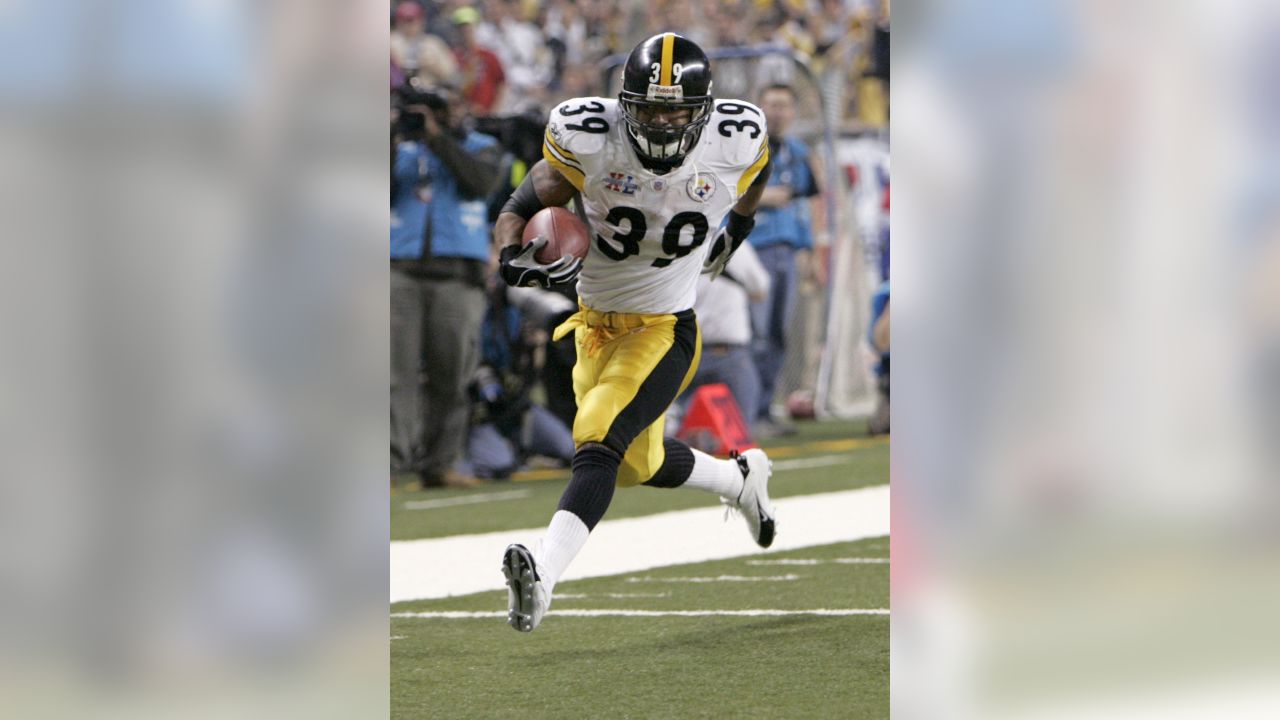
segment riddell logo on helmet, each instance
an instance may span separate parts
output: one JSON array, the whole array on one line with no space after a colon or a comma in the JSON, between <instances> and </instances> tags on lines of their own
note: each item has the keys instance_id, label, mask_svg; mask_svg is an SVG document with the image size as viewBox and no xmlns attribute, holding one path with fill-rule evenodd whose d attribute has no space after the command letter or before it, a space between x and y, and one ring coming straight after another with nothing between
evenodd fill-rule
<instances>
[{"instance_id":1,"label":"riddell logo on helmet","mask_svg":"<svg viewBox=\"0 0 1280 720\"><path fill-rule=\"evenodd\" d=\"M683 87L679 85L673 85L669 86L650 83L648 87L647 99L651 100L674 101L683 101Z\"/></svg>"}]
</instances>

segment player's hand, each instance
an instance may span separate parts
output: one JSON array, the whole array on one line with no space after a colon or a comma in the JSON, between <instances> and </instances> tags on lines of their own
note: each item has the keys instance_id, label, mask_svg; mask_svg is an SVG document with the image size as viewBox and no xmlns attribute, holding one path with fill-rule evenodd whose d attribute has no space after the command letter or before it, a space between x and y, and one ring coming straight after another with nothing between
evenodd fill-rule
<instances>
[{"instance_id":1,"label":"player's hand","mask_svg":"<svg viewBox=\"0 0 1280 720\"><path fill-rule=\"evenodd\" d=\"M733 242L725 229L721 228L713 239L709 253L704 263L702 273L708 275L712 281L724 270L729 260L739 243Z\"/></svg>"},{"instance_id":2,"label":"player's hand","mask_svg":"<svg viewBox=\"0 0 1280 720\"><path fill-rule=\"evenodd\" d=\"M539 263L534 256L547 242L546 238L539 236L525 246L509 245L503 248L500 255L501 274L504 281L511 287L533 287L548 288L552 285L568 283L575 279L581 270L582 260L571 256L565 256L549 264Z\"/></svg>"}]
</instances>

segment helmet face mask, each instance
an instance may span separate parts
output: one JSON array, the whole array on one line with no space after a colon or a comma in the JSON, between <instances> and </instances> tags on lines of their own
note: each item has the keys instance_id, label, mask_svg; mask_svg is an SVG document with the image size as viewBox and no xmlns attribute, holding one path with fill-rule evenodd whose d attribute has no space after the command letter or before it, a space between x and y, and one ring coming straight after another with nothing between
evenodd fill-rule
<instances>
[{"instance_id":1,"label":"helmet face mask","mask_svg":"<svg viewBox=\"0 0 1280 720\"><path fill-rule=\"evenodd\" d=\"M710 117L710 97L703 101L671 103L652 103L642 100L628 98L624 95L621 99L624 121L635 148L644 158L663 163L670 163L680 160L692 150Z\"/></svg>"},{"instance_id":2,"label":"helmet face mask","mask_svg":"<svg viewBox=\"0 0 1280 720\"><path fill-rule=\"evenodd\" d=\"M642 161L662 167L675 167L693 149L710 118L712 107L710 64L702 50L690 40L670 33L664 33L645 40L633 50L624 68L623 87L619 99L629 140Z\"/></svg>"}]
</instances>

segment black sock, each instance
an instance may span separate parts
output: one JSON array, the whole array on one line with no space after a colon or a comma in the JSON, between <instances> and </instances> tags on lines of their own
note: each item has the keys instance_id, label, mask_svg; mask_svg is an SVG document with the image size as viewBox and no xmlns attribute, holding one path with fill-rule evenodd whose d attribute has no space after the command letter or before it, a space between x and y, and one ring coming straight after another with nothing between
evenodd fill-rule
<instances>
[{"instance_id":1,"label":"black sock","mask_svg":"<svg viewBox=\"0 0 1280 720\"><path fill-rule=\"evenodd\" d=\"M664 449L665 457L662 465L652 478L643 484L651 487L668 488L674 488L684 484L690 476L694 466L694 457L689 447L682 442L673 438L664 438Z\"/></svg>"},{"instance_id":2,"label":"black sock","mask_svg":"<svg viewBox=\"0 0 1280 720\"><path fill-rule=\"evenodd\" d=\"M622 457L602 444L588 443L577 450L573 458L571 479L561 498L558 509L568 511L578 516L589 529L593 529L606 512L614 492L618 469Z\"/></svg>"}]
</instances>

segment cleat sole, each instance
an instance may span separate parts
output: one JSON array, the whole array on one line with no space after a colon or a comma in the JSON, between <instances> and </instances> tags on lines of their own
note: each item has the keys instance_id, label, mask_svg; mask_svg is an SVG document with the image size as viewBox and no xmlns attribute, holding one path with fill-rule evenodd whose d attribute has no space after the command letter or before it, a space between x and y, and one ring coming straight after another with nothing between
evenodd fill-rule
<instances>
[{"instance_id":1,"label":"cleat sole","mask_svg":"<svg viewBox=\"0 0 1280 720\"><path fill-rule=\"evenodd\" d=\"M508 587L515 601L516 607L508 609L508 625L520 632L532 632L533 586L537 579L526 549L521 546L514 545L507 548L504 557L502 570Z\"/></svg>"},{"instance_id":2,"label":"cleat sole","mask_svg":"<svg viewBox=\"0 0 1280 720\"><path fill-rule=\"evenodd\" d=\"M766 520L762 519L760 529L760 534L757 541L760 547L765 548L770 547L774 539L775 529L775 524L772 519Z\"/></svg>"}]
</instances>

